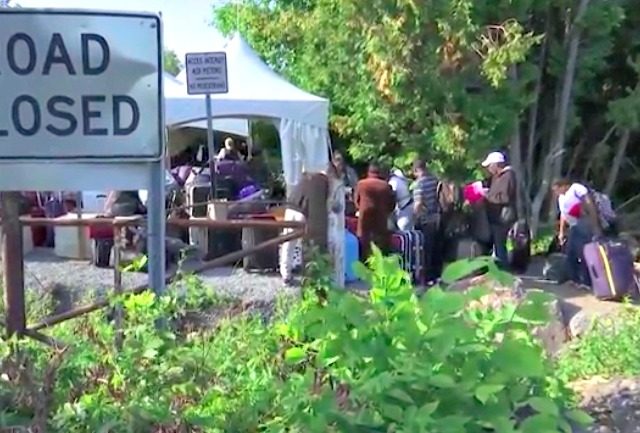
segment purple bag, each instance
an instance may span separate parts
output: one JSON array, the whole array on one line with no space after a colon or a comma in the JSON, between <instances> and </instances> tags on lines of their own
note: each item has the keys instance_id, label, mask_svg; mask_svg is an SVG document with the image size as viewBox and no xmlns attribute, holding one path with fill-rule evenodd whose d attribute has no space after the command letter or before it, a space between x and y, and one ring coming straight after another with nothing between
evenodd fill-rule
<instances>
[{"instance_id":1,"label":"purple bag","mask_svg":"<svg viewBox=\"0 0 640 433\"><path fill-rule=\"evenodd\" d=\"M636 282L633 257L626 243L618 240L609 239L588 243L583 249L585 262L588 268L592 283L594 294L598 299L607 300L621 300L626 297L635 295L638 289Z\"/></svg>"}]
</instances>

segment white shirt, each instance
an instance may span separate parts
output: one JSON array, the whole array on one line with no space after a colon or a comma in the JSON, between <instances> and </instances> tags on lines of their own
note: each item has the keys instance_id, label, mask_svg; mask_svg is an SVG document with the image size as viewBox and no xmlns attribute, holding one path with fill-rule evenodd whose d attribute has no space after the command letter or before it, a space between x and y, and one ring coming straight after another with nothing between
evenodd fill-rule
<instances>
[{"instance_id":1,"label":"white shirt","mask_svg":"<svg viewBox=\"0 0 640 433\"><path fill-rule=\"evenodd\" d=\"M396 169L397 170L393 170L392 175L388 182L395 194L398 208L402 208L405 207L411 199L412 197L411 193L409 189L409 184L408 180L401 171Z\"/></svg>"},{"instance_id":2,"label":"white shirt","mask_svg":"<svg viewBox=\"0 0 640 433\"><path fill-rule=\"evenodd\" d=\"M562 216L570 226L574 226L578 222L577 218L569 214L570 210L575 206L580 204L583 198L587 195L589 191L587 187L579 183L573 183L565 193L558 196L558 207Z\"/></svg>"}]
</instances>

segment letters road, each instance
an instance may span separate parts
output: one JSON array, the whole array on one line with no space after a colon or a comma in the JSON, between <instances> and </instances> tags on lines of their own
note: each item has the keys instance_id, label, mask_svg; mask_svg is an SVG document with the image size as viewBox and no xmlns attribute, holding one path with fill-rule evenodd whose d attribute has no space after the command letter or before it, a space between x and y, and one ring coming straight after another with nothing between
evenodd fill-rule
<instances>
[{"instance_id":1,"label":"letters road","mask_svg":"<svg viewBox=\"0 0 640 433\"><path fill-rule=\"evenodd\" d=\"M27 93L16 96L0 113L9 113L8 119L0 117L0 139L16 135L30 137L45 131L53 136L64 137L80 132L86 136L126 136L136 131L140 122L140 110L137 101L130 96L122 94L110 95L89 94L73 98L66 95L53 95L46 100L39 100ZM32 37L25 33L13 33L5 40L0 40L0 57L4 57L6 68L0 70L0 81L9 74L26 77L36 74L46 77L56 68L65 72L71 81L75 76L99 76L108 71L111 60L111 53L108 41L102 35L91 33L81 33L80 38L81 57L78 65L74 63L62 35L58 33L53 33L47 47L38 47ZM107 118L112 119L111 125L96 124L108 110Z\"/></svg>"}]
</instances>

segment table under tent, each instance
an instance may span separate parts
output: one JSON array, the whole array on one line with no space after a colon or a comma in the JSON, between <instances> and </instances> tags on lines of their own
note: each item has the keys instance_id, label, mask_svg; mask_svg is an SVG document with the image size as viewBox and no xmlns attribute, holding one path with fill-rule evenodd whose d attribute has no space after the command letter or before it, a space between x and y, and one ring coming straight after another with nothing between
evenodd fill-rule
<instances>
[{"instance_id":1,"label":"table under tent","mask_svg":"<svg viewBox=\"0 0 640 433\"><path fill-rule=\"evenodd\" d=\"M327 168L329 161L330 140L328 131L329 101L298 88L280 76L267 66L239 34L234 34L223 47L212 46L209 51L222 51L226 53L229 82L227 94L211 94L211 111L214 119L257 119L272 122L278 132L281 146L282 172L288 194L301 180L303 171L308 173L323 172ZM165 121L170 132L187 125L201 124L206 118L205 96L188 95L185 73L174 79L165 80ZM343 253L344 223L331 223L328 235L336 282L343 285L344 277ZM207 195L210 190L210 183L204 175L200 181L187 187L187 202L200 202L213 197ZM219 212L208 208L203 212L210 217ZM197 191L202 191L198 198L194 197ZM328 218L332 218L328 209Z\"/></svg>"}]
</instances>

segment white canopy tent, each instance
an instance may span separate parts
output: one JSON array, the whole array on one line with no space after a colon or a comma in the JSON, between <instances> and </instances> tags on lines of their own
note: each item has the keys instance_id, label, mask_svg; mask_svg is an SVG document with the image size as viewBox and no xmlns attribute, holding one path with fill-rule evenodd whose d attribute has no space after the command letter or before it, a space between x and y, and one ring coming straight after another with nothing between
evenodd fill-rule
<instances>
[{"instance_id":1,"label":"white canopy tent","mask_svg":"<svg viewBox=\"0 0 640 433\"><path fill-rule=\"evenodd\" d=\"M214 51L225 51L227 60L228 93L211 95L211 110L214 118L271 119L279 132L284 176L288 192L299 182L303 170L309 172L323 172L328 166L330 141L328 131L329 101L300 89L281 77L266 65L239 34L235 34L223 47L207 49L200 47L199 52ZM172 127L206 120L205 98L200 95L188 95L184 71L177 79L165 84L164 90L165 102L165 119L167 126ZM333 206L328 206L329 224L328 235L336 283L342 285L344 281L344 213L332 211ZM344 194L333 194L338 200L338 208L344 209ZM330 205L336 200L331 199Z\"/></svg>"},{"instance_id":2,"label":"white canopy tent","mask_svg":"<svg viewBox=\"0 0 640 433\"><path fill-rule=\"evenodd\" d=\"M311 94L296 87L270 69L251 48L240 35L236 34L224 46L217 49L213 46L210 51L226 51L229 93L211 95L211 109L214 118L256 118L273 120L280 134L282 159L284 176L288 189L299 181L302 171L317 172L325 169L329 160L329 143L328 126L329 104L328 100ZM167 126L172 127L206 120L205 97L198 95L188 95L184 71L177 79L165 84L165 118Z\"/></svg>"}]
</instances>

